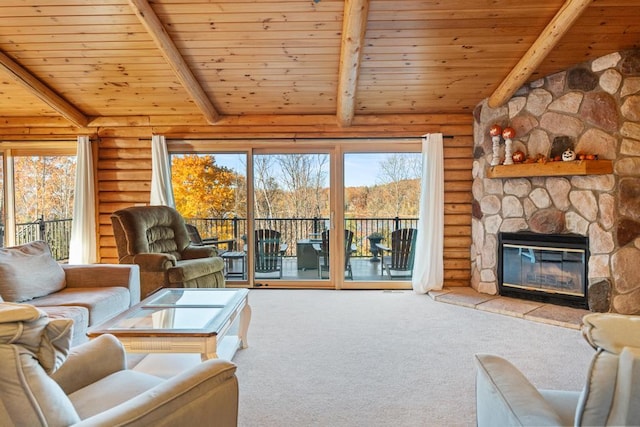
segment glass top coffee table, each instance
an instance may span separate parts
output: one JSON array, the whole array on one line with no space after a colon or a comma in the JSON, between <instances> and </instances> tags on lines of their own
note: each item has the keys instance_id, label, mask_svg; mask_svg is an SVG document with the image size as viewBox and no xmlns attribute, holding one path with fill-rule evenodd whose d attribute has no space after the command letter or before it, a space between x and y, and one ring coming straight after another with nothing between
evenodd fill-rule
<instances>
[{"instance_id":1,"label":"glass top coffee table","mask_svg":"<svg viewBox=\"0 0 640 427\"><path fill-rule=\"evenodd\" d=\"M247 333L251 315L247 289L164 288L117 316L101 324L89 329L87 334L91 339L103 334L112 334L118 338L128 352L149 353L200 353L202 360L220 357L231 360L237 349L247 347Z\"/></svg>"}]
</instances>

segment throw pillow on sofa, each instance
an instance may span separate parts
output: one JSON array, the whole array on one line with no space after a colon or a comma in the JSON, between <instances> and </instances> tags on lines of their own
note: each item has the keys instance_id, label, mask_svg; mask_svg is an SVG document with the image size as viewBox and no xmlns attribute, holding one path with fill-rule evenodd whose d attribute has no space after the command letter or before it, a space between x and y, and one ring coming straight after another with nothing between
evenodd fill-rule
<instances>
[{"instance_id":1,"label":"throw pillow on sofa","mask_svg":"<svg viewBox=\"0 0 640 427\"><path fill-rule=\"evenodd\" d=\"M47 243L43 241L35 241L23 245L5 248L0 248L0 294L5 302L23 302L35 298L44 296L64 289L66 285L64 270L52 256L50 249Z\"/></svg>"}]
</instances>

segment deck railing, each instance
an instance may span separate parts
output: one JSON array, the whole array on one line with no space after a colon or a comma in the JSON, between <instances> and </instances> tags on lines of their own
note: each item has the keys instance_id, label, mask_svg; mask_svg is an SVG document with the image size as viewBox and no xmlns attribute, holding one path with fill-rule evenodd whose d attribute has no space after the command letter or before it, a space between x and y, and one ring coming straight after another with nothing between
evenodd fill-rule
<instances>
[{"instance_id":1,"label":"deck railing","mask_svg":"<svg viewBox=\"0 0 640 427\"><path fill-rule=\"evenodd\" d=\"M71 234L72 219L45 220L41 218L33 222L22 223L16 224L16 229L15 244L19 245L38 240L44 241L48 243L51 249L52 255L57 261L66 261L69 257L69 245ZM5 228L3 224L0 227L0 247L4 241L4 236Z\"/></svg>"},{"instance_id":2,"label":"deck railing","mask_svg":"<svg viewBox=\"0 0 640 427\"><path fill-rule=\"evenodd\" d=\"M49 243L54 258L59 261L68 261L72 219L50 220L39 219L33 222L16 224L16 245L22 244L36 240L43 240ZM256 218L255 223L255 229L265 228L274 229L280 232L284 243L289 244L285 256L296 256L296 241L316 236L329 227L329 218L315 217L317 218ZM370 255L368 236L374 232L380 232L387 240L393 230L401 228L416 228L418 219L412 218L388 217L390 218L351 218L345 219L345 228L354 232L353 242L356 246L356 252L351 256L358 257L366 257ZM232 249L241 250L246 242L247 218L232 217L234 218L188 218L187 222L197 227L202 237L207 238L216 237L221 240L233 240ZM0 224L0 245L4 240L4 225Z\"/></svg>"},{"instance_id":3,"label":"deck railing","mask_svg":"<svg viewBox=\"0 0 640 427\"><path fill-rule=\"evenodd\" d=\"M285 256L296 256L296 241L316 236L329 227L329 218L317 217L313 218L256 218L254 229L267 228L281 232L282 240L289 245ZM370 255L368 236L374 232L379 232L388 240L392 231L401 228L417 228L418 218L403 218L397 217L381 218L345 218L345 228L354 232L354 238L353 243L358 247L354 256L366 257ZM196 226L203 238L217 238L221 240L234 240L233 249L241 249L246 241L247 219L235 217L233 218L192 218L186 219L187 222Z\"/></svg>"}]
</instances>

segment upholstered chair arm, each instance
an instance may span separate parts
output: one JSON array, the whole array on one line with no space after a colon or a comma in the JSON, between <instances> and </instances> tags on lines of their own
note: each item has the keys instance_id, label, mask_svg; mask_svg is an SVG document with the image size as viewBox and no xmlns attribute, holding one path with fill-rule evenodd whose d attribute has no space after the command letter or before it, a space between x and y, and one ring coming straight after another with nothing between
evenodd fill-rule
<instances>
[{"instance_id":1,"label":"upholstered chair arm","mask_svg":"<svg viewBox=\"0 0 640 427\"><path fill-rule=\"evenodd\" d=\"M71 288L78 287L114 287L116 286L125 287L129 290L131 299L130 304L133 305L140 301L140 270L138 265L132 264L102 264L72 265L62 264L65 275L66 286Z\"/></svg>"},{"instance_id":2,"label":"upholstered chair arm","mask_svg":"<svg viewBox=\"0 0 640 427\"><path fill-rule=\"evenodd\" d=\"M195 246L189 245L191 246L186 247L181 254L182 259L194 259L212 257L217 256L218 252L215 248L208 246Z\"/></svg>"},{"instance_id":3,"label":"upholstered chair arm","mask_svg":"<svg viewBox=\"0 0 640 427\"><path fill-rule=\"evenodd\" d=\"M491 355L476 355L477 373L476 385L477 417L477 427L510 426L558 426L563 425L562 419L540 393L524 376L521 372L505 359Z\"/></svg>"},{"instance_id":4,"label":"upholstered chair arm","mask_svg":"<svg viewBox=\"0 0 640 427\"><path fill-rule=\"evenodd\" d=\"M74 392L107 376L118 371L126 369L126 357L124 349L121 343L113 335L103 335L93 340L71 348L69 356L59 369L50 376L57 382L67 395Z\"/></svg>"},{"instance_id":5,"label":"upholstered chair arm","mask_svg":"<svg viewBox=\"0 0 640 427\"><path fill-rule=\"evenodd\" d=\"M176 257L170 254L160 253L140 253L127 257L129 260L121 260L120 262L132 263L139 265L141 271L150 272L162 272L176 265Z\"/></svg>"},{"instance_id":6,"label":"upholstered chair arm","mask_svg":"<svg viewBox=\"0 0 640 427\"><path fill-rule=\"evenodd\" d=\"M219 427L235 427L237 423L238 401L238 383L235 375L236 365L221 359L210 359L173 377L142 394L115 407L84 420L74 426L84 426L145 425L185 425L185 420L193 426L215 425Z\"/></svg>"}]
</instances>

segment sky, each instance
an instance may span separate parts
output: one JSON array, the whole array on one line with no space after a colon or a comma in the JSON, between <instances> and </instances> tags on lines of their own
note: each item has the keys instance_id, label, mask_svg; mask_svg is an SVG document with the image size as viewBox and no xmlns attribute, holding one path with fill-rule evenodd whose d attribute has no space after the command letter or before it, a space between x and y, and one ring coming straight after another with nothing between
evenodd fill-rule
<instances>
[{"instance_id":1,"label":"sky","mask_svg":"<svg viewBox=\"0 0 640 427\"><path fill-rule=\"evenodd\" d=\"M377 169L379 166L390 153L347 153L345 156L344 170L345 170L345 187L372 186L376 184L377 176ZM246 166L245 154L235 153L226 154L222 153L215 153L215 160L217 165L229 168L244 175L246 174L245 170Z\"/></svg>"}]
</instances>

